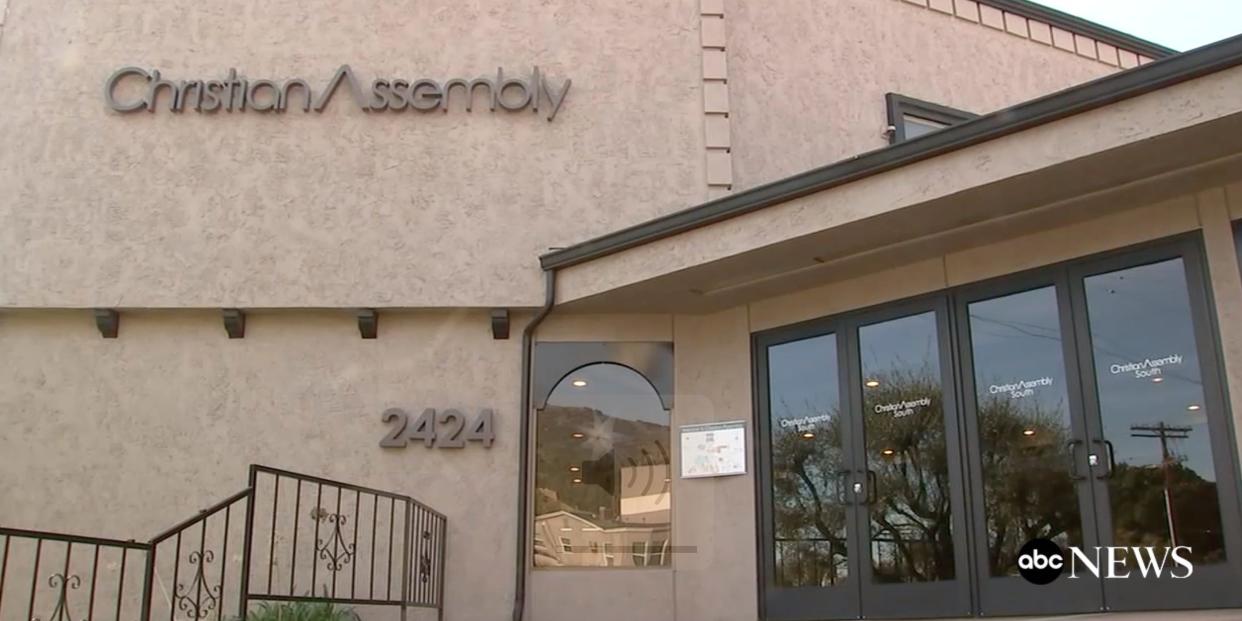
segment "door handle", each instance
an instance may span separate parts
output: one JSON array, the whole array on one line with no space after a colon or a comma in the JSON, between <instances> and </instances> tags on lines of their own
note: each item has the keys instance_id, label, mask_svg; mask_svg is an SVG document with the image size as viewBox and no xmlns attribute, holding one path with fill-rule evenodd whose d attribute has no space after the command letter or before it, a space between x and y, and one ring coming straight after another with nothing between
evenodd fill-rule
<instances>
[{"instance_id":1,"label":"door handle","mask_svg":"<svg viewBox=\"0 0 1242 621\"><path fill-rule=\"evenodd\" d=\"M834 478L835 478L837 502L843 505L849 503L846 490L848 479L851 471L847 470L840 470L835 473Z\"/></svg>"},{"instance_id":2,"label":"door handle","mask_svg":"<svg viewBox=\"0 0 1242 621\"><path fill-rule=\"evenodd\" d=\"M1112 477L1116 468L1115 455L1114 447L1110 440L1093 440L1094 443L1102 446L1105 450L1105 463L1107 467L1105 473L1096 476L1099 479L1107 479Z\"/></svg>"},{"instance_id":3,"label":"door handle","mask_svg":"<svg viewBox=\"0 0 1242 621\"><path fill-rule=\"evenodd\" d=\"M1077 446L1083 444L1082 440L1070 440L1065 446L1069 453L1069 465L1068 467L1071 480L1076 481L1085 480L1087 477L1080 474L1077 465Z\"/></svg>"},{"instance_id":4,"label":"door handle","mask_svg":"<svg viewBox=\"0 0 1242 621\"><path fill-rule=\"evenodd\" d=\"M866 504L870 505L875 503L878 498L878 491L877 476L874 470L868 469L866 472L867 487L866 494Z\"/></svg>"}]
</instances>

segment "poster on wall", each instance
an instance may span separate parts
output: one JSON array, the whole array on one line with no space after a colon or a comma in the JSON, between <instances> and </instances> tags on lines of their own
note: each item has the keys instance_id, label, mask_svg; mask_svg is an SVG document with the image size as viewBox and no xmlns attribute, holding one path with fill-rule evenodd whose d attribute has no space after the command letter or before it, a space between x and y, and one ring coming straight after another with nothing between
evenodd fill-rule
<instances>
[{"instance_id":1,"label":"poster on wall","mask_svg":"<svg viewBox=\"0 0 1242 621\"><path fill-rule=\"evenodd\" d=\"M741 475L746 473L745 421L731 421L727 422L693 425L685 425L680 428L681 478L696 478Z\"/></svg>"}]
</instances>

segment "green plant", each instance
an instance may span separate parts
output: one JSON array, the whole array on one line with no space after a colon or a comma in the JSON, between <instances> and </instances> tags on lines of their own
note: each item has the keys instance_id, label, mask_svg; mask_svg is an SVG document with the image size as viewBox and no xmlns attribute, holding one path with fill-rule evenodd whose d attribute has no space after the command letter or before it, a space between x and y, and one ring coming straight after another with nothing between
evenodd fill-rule
<instances>
[{"instance_id":1,"label":"green plant","mask_svg":"<svg viewBox=\"0 0 1242 621\"><path fill-rule=\"evenodd\" d=\"M247 621L358 621L360 616L351 608L339 606L332 603L322 602L298 602L260 603L256 608L249 611L247 615Z\"/></svg>"}]
</instances>

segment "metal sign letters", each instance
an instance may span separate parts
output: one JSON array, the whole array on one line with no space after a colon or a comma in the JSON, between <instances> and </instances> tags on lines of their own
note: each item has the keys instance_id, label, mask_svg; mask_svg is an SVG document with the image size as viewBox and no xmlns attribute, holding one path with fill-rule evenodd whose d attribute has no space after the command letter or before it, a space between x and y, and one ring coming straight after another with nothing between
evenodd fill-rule
<instances>
[{"instance_id":1,"label":"metal sign letters","mask_svg":"<svg viewBox=\"0 0 1242 621\"><path fill-rule=\"evenodd\" d=\"M472 421L468 423L464 414L456 409L447 409L439 412L432 408L426 408L418 419L411 421L408 413L400 408L390 408L381 413L381 421L392 426L379 442L379 446L385 448L404 448L412 441L422 441L425 447L448 448L462 448L472 441L477 441L485 448L491 448L495 438L493 422L494 414L492 409L482 409Z\"/></svg>"},{"instance_id":2,"label":"metal sign letters","mask_svg":"<svg viewBox=\"0 0 1242 621\"><path fill-rule=\"evenodd\" d=\"M341 65L321 90L316 91L306 80L296 78L279 81L267 79L249 80L231 68L223 79L172 80L164 78L158 68L150 71L130 66L116 70L105 82L104 96L109 109L119 112L154 111L161 108L173 111L218 112L250 111L284 113L292 106L305 111L323 112L338 88L344 84L356 105L364 111L448 111L452 98L462 98L466 112L471 112L478 91L482 91L490 111L500 108L512 112L528 109L552 122L558 112L573 81L566 79L559 87L553 85L536 65L527 77L507 77L502 67L498 68L494 79L487 77L471 79L453 78L442 83L432 79L374 79L366 90L348 65ZM144 87L123 96L122 84L133 80L145 82Z\"/></svg>"}]
</instances>

